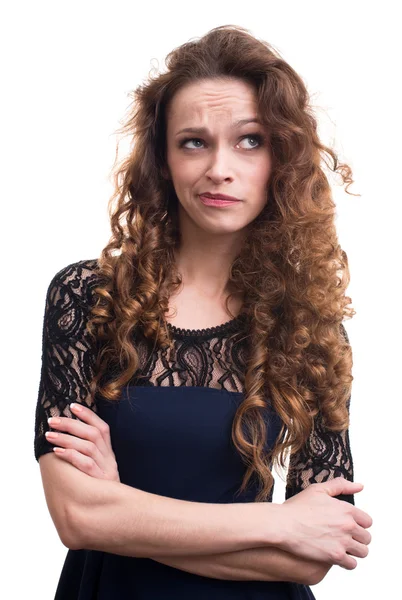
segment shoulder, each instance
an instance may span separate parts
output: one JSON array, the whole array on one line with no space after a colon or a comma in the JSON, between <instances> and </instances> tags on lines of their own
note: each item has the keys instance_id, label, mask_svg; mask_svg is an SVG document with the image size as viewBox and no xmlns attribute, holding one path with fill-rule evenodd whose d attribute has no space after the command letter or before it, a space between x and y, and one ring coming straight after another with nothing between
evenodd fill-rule
<instances>
[{"instance_id":1,"label":"shoulder","mask_svg":"<svg viewBox=\"0 0 402 600\"><path fill-rule=\"evenodd\" d=\"M87 304L91 302L93 298L93 290L99 284L101 280L98 268L98 258L93 259L87 259L74 262L67 265L60 269L52 278L48 287L48 297L53 295L62 296L66 295L72 297L78 302Z\"/></svg>"}]
</instances>

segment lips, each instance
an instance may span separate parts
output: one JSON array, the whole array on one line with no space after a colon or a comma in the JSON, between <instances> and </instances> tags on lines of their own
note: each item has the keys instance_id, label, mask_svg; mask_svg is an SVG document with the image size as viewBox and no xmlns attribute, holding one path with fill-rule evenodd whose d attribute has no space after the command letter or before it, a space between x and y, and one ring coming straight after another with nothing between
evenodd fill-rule
<instances>
[{"instance_id":1,"label":"lips","mask_svg":"<svg viewBox=\"0 0 402 600\"><path fill-rule=\"evenodd\" d=\"M207 192L205 193L199 194L204 197L219 200L236 202L234 201L239 201L241 200L235 197L223 194L214 194Z\"/></svg>"}]
</instances>

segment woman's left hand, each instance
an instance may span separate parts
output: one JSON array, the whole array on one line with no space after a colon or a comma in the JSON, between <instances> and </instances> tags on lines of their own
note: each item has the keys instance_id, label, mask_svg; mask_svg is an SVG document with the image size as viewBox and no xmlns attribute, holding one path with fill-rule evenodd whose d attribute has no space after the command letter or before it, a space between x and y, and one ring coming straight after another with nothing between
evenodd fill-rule
<instances>
[{"instance_id":1,"label":"woman's left hand","mask_svg":"<svg viewBox=\"0 0 402 600\"><path fill-rule=\"evenodd\" d=\"M74 403L69 405L73 414L81 420L65 417L50 418L48 422L51 428L59 432L46 432L46 439L51 443L61 447L61 451L55 450L55 454L85 473L95 478L120 482L117 464L111 443L109 425L98 416L94 411L80 404ZM60 432L66 432L71 435L66 435Z\"/></svg>"}]
</instances>

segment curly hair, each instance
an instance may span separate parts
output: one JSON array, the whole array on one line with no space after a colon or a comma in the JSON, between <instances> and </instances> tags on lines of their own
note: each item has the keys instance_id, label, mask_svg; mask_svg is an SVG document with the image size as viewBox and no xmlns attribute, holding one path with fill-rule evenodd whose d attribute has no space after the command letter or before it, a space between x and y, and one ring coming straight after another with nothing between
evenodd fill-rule
<instances>
[{"instance_id":1,"label":"curly hair","mask_svg":"<svg viewBox=\"0 0 402 600\"><path fill-rule=\"evenodd\" d=\"M239 26L227 25L214 28L202 37L175 48L166 57L167 72L152 75L130 95L134 100L119 132L133 137L128 156L113 166L115 189L108 206L112 235L97 263L102 282L95 290L96 298L88 325L91 335L106 342L97 357L96 371L91 390L111 401L118 401L123 388L138 370L139 358L132 341L132 332L140 325L145 336L161 347L172 346L165 318L169 294L183 282L174 262L174 251L179 245L178 200L170 180L162 176L166 163L166 111L175 93L185 84L212 78L235 78L251 83L255 91L259 115L268 131L273 162L264 209L252 223L247 237L228 274L231 289L245 297L241 311L249 318L250 349L245 376L244 397L233 420L232 440L247 468L240 492L244 490L253 474L258 477L260 488L256 501L265 501L273 486L272 465L284 465L289 446L295 453L305 444L318 417L330 431L345 431L349 426L349 402L352 380L352 353L342 320L355 314L345 293L350 279L347 256L338 243L335 221L335 205L322 161L333 171L341 175L346 192L353 181L351 167L339 163L336 152L320 142L315 119L304 81L271 45L252 36L248 30ZM263 417L269 399L283 423L274 448L266 450L267 425ZM117 368L112 379L102 384L102 376L112 364ZM333 161L332 167L325 160L325 154Z\"/></svg>"}]
</instances>

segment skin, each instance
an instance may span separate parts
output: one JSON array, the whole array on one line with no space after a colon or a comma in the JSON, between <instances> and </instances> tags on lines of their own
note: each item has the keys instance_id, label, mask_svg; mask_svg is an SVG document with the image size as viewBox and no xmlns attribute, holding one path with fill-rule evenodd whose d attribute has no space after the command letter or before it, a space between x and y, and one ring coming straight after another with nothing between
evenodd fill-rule
<instances>
[{"instance_id":1,"label":"skin","mask_svg":"<svg viewBox=\"0 0 402 600\"><path fill-rule=\"evenodd\" d=\"M182 242L176 256L177 265L182 275L184 288L196 290L198 301L204 297L207 303L221 304L228 292L227 281L230 266L240 249L248 227L258 216L267 202L267 189L272 163L267 133L262 124L250 123L234 128L232 123L240 119L258 118L255 92L251 85L241 80L232 78L224 81L210 79L189 84L179 90L172 99L167 112L167 169L164 176L171 178L179 203L179 218ZM207 191L214 193L225 193L243 201L223 208L205 206L199 199L199 194ZM182 128L204 127L208 130L203 134L194 132L178 133ZM261 143L254 137L256 133L267 139ZM182 148L181 142L191 137Z\"/></svg>"}]
</instances>

